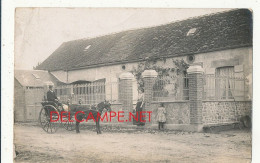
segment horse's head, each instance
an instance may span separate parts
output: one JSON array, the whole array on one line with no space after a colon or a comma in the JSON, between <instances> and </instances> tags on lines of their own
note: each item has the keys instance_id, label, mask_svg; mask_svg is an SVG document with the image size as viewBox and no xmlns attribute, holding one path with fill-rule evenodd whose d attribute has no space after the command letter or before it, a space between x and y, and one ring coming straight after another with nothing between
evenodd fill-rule
<instances>
[{"instance_id":1,"label":"horse's head","mask_svg":"<svg viewBox=\"0 0 260 163\"><path fill-rule=\"evenodd\" d=\"M111 112L111 106L110 108L111 104L107 101L105 99L105 101L98 104L97 106L100 112L104 111L102 110L104 109L109 110L107 111Z\"/></svg>"}]
</instances>

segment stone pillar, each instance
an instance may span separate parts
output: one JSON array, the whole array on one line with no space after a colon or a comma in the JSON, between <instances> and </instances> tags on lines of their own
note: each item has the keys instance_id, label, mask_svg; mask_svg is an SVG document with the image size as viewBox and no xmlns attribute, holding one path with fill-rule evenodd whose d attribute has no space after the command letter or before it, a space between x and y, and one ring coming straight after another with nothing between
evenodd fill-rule
<instances>
[{"instance_id":1,"label":"stone pillar","mask_svg":"<svg viewBox=\"0 0 260 163\"><path fill-rule=\"evenodd\" d=\"M119 118L125 121L124 123L128 124L132 124L134 122L129 122L129 112L132 112L133 108L133 83L134 75L132 73L128 72L124 72L119 76L120 80L119 87L120 87L119 94L119 99L122 104L122 111L124 111L124 118Z\"/></svg>"},{"instance_id":2,"label":"stone pillar","mask_svg":"<svg viewBox=\"0 0 260 163\"><path fill-rule=\"evenodd\" d=\"M155 70L146 70L142 73L142 77L144 78L144 98L145 104L144 111L152 111L151 107L151 103L153 99L153 87L158 74ZM144 118L148 123L145 123L151 125L151 121L149 124L148 120L149 120L148 118L148 114L146 114L146 118Z\"/></svg>"},{"instance_id":3,"label":"stone pillar","mask_svg":"<svg viewBox=\"0 0 260 163\"><path fill-rule=\"evenodd\" d=\"M187 71L189 80L189 94L190 112L190 124L197 125L203 124L202 123L202 107L203 89L203 75L204 71L202 67L199 65L193 65L195 66L190 66Z\"/></svg>"}]
</instances>

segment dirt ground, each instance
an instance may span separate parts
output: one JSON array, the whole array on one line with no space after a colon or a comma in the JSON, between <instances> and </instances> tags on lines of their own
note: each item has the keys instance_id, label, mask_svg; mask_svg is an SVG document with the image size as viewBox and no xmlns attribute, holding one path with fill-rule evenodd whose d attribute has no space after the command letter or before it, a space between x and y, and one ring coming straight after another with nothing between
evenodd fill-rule
<instances>
[{"instance_id":1,"label":"dirt ground","mask_svg":"<svg viewBox=\"0 0 260 163\"><path fill-rule=\"evenodd\" d=\"M16 150L18 154L14 162L60 162L64 163L69 162L192 162L207 163L211 162L226 163L246 163L251 162L251 132L247 130L240 130L224 131L216 133L199 133L168 131L162 131L143 129L134 130L114 128L110 129L102 127L102 135L97 135L92 126L83 128L80 134L60 128L55 134L48 134L42 130L39 126L28 124L15 124L14 128L15 132L14 139Z\"/></svg>"}]
</instances>

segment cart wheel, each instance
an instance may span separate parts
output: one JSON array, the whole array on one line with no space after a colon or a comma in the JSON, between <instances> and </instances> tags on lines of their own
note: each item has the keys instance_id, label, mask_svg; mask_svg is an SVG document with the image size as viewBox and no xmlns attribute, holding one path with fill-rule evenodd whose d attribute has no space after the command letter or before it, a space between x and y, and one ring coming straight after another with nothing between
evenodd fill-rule
<instances>
[{"instance_id":1,"label":"cart wheel","mask_svg":"<svg viewBox=\"0 0 260 163\"><path fill-rule=\"evenodd\" d=\"M76 122L75 124L75 120L72 116L72 118L70 118L70 122L67 118L63 118L62 124L65 129L69 131L71 131L75 130Z\"/></svg>"},{"instance_id":2,"label":"cart wheel","mask_svg":"<svg viewBox=\"0 0 260 163\"><path fill-rule=\"evenodd\" d=\"M59 117L56 113L53 113L51 118L50 115L51 111L54 111L58 113L57 109L54 106L50 105L45 105L41 110L39 116L39 122L44 131L51 134L56 132L58 129L60 124Z\"/></svg>"}]
</instances>

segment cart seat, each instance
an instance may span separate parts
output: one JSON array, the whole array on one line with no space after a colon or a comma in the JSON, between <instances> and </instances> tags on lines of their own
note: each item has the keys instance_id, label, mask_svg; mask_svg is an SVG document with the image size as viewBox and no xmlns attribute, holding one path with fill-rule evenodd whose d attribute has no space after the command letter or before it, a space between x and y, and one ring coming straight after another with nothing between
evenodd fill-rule
<instances>
[{"instance_id":1,"label":"cart seat","mask_svg":"<svg viewBox=\"0 0 260 163\"><path fill-rule=\"evenodd\" d=\"M40 103L43 105L41 106L50 105L55 106L56 108L57 104L55 102L51 101L44 101Z\"/></svg>"}]
</instances>

